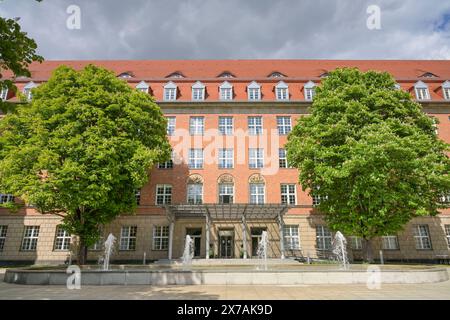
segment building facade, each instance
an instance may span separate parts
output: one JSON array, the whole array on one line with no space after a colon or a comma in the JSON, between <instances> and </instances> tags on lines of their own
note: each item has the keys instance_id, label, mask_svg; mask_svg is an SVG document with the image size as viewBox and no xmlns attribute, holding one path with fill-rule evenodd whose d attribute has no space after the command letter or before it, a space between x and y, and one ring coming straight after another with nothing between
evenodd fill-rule
<instances>
[{"instance_id":1,"label":"building facade","mask_svg":"<svg viewBox=\"0 0 450 320\"><path fill-rule=\"evenodd\" d=\"M194 253L196 258L254 258L263 231L267 231L269 238L269 256L276 258L326 258L330 256L333 234L327 227L320 213L314 208L321 200L312 196L298 184L298 172L287 163L284 147L289 133L299 117L307 115L316 88L328 72L338 67L356 67L363 71L372 70L387 71L395 77L399 89L410 92L421 104L425 113L437 119L436 129L441 139L450 143L450 61L348 61L314 60L209 60L205 61L51 61L30 65L31 78L15 78L16 85L27 99L32 99L32 89L48 79L55 68L63 63L78 69L90 63L105 67L113 71L131 86L154 97L168 120L167 135L173 149L171 161L159 164L149 171L150 181L136 193L137 209L135 215L124 215L102 228L103 237L89 252L89 260L96 261L103 253L103 243L110 232L117 237L113 261L135 261L179 258L182 254L186 235L190 235L195 245ZM78 241L59 227L60 217L38 214L32 207L25 207L14 214L5 209L0 209L0 262L60 263L69 261ZM374 250L376 258L382 250L384 260L416 261L421 260L446 260L450 254L450 210L443 210L439 216L415 218L400 233L376 239ZM354 259L361 258L362 240L346 234L350 253ZM10 101L19 101L15 93L1 90L0 98ZM0 201L18 201L11 195L1 194Z\"/></svg>"}]
</instances>

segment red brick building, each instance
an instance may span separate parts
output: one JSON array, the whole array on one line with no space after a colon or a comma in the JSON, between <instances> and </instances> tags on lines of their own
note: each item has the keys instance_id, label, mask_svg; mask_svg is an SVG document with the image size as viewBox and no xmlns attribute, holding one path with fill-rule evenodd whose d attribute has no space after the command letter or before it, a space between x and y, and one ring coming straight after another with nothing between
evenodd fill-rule
<instances>
[{"instance_id":1,"label":"red brick building","mask_svg":"<svg viewBox=\"0 0 450 320\"><path fill-rule=\"evenodd\" d=\"M168 133L173 150L173 162L158 165L150 171L150 182L138 192L139 207L135 215L121 217L103 229L104 236L113 233L118 239L115 260L142 260L144 253L147 259L179 258L182 254L186 233L194 237L196 257L249 258L254 256L262 231L267 231L270 239L269 256L274 257L326 257L330 255L330 247L333 236L314 207L315 200L298 183L298 172L286 162L284 151L287 135L296 122L297 118L307 114L315 89L328 72L338 67L356 67L363 71L371 70L386 71L394 76L400 89L407 91L422 104L424 112L440 120L437 128L439 137L450 143L450 61L375 61L297 60L205 60L201 61L48 61L30 66L31 77L14 79L18 89L32 100L32 88L47 80L56 67L63 64L79 69L90 63L110 69L130 85L153 96L169 120ZM41 215L28 207L15 214L0 209L0 261L62 262L68 259L71 248L77 241L58 228L59 218ZM383 250L384 260L437 260L448 258L450 242L450 211L444 211L440 216L414 219L401 233L377 239L376 252ZM361 240L348 234L349 248L355 258L361 255ZM90 252L90 259L95 260L102 252L101 241ZM13 92L2 90L0 97L9 101L18 101ZM11 201L11 196L2 194L1 201Z\"/></svg>"}]
</instances>

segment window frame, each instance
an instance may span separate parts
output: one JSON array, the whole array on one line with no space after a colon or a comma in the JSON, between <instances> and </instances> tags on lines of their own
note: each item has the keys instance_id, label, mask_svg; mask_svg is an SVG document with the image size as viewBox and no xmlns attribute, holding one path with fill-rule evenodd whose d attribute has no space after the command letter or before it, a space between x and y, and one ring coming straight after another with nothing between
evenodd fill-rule
<instances>
[{"instance_id":1,"label":"window frame","mask_svg":"<svg viewBox=\"0 0 450 320\"><path fill-rule=\"evenodd\" d=\"M155 187L155 205L167 205L172 203L173 187L171 184L157 184ZM159 192L162 188L163 193L159 193ZM162 199L161 200L161 201L158 200Z\"/></svg>"},{"instance_id":2,"label":"window frame","mask_svg":"<svg viewBox=\"0 0 450 320\"><path fill-rule=\"evenodd\" d=\"M221 169L233 169L234 167L234 149L232 148L219 148L218 151L218 168Z\"/></svg>"},{"instance_id":3,"label":"window frame","mask_svg":"<svg viewBox=\"0 0 450 320\"><path fill-rule=\"evenodd\" d=\"M8 225L0 225L0 252L3 252L6 241L8 229Z\"/></svg>"},{"instance_id":4,"label":"window frame","mask_svg":"<svg viewBox=\"0 0 450 320\"><path fill-rule=\"evenodd\" d=\"M263 134L263 117L261 116L248 116L247 120L248 134L254 136Z\"/></svg>"},{"instance_id":5,"label":"window frame","mask_svg":"<svg viewBox=\"0 0 450 320\"><path fill-rule=\"evenodd\" d=\"M230 183L229 182L225 183L219 183L218 186L218 195L219 199L218 200L219 204L230 204L234 203L234 194L235 192L234 187L234 183ZM229 196L230 202L224 202L222 197L224 196Z\"/></svg>"},{"instance_id":6,"label":"window frame","mask_svg":"<svg viewBox=\"0 0 450 320\"><path fill-rule=\"evenodd\" d=\"M119 250L122 251L136 251L137 241L137 225L127 225L121 227L120 237L119 244ZM124 230L128 230L128 232L124 233Z\"/></svg>"},{"instance_id":7,"label":"window frame","mask_svg":"<svg viewBox=\"0 0 450 320\"><path fill-rule=\"evenodd\" d=\"M265 183L250 183L249 186L249 197L250 195L249 203L252 204L264 204L266 199L265 194ZM253 191L252 187L256 187ZM254 198L257 201L253 201ZM260 202L261 198L262 196L262 202L261 200Z\"/></svg>"},{"instance_id":8,"label":"window frame","mask_svg":"<svg viewBox=\"0 0 450 320\"><path fill-rule=\"evenodd\" d=\"M249 169L259 169L264 168L265 163L264 154L264 149L262 148L250 148L248 149L249 159Z\"/></svg>"},{"instance_id":9,"label":"window frame","mask_svg":"<svg viewBox=\"0 0 450 320\"><path fill-rule=\"evenodd\" d=\"M176 116L168 116L166 117L167 121L167 125L166 132L167 136L173 136L176 129Z\"/></svg>"},{"instance_id":10,"label":"window frame","mask_svg":"<svg viewBox=\"0 0 450 320\"><path fill-rule=\"evenodd\" d=\"M38 240L39 240L40 226L36 225L26 225L28 226L24 226L23 236L22 237L22 242L20 247L20 251L29 252L33 252L37 250ZM26 247L25 245L27 242L28 239L28 244ZM30 229L30 233L26 232Z\"/></svg>"},{"instance_id":11,"label":"window frame","mask_svg":"<svg viewBox=\"0 0 450 320\"><path fill-rule=\"evenodd\" d=\"M330 251L332 248L332 233L327 226L323 225L316 225L316 244L317 250L322 251Z\"/></svg>"},{"instance_id":12,"label":"window frame","mask_svg":"<svg viewBox=\"0 0 450 320\"><path fill-rule=\"evenodd\" d=\"M204 135L205 125L205 117L203 116L191 116L189 119L189 132L191 136L202 136Z\"/></svg>"},{"instance_id":13,"label":"window frame","mask_svg":"<svg viewBox=\"0 0 450 320\"><path fill-rule=\"evenodd\" d=\"M277 125L278 135L288 135L292 130L292 121L290 116L278 116L276 117Z\"/></svg>"},{"instance_id":14,"label":"window frame","mask_svg":"<svg viewBox=\"0 0 450 320\"><path fill-rule=\"evenodd\" d=\"M218 128L220 135L225 136L233 135L234 131L234 117L232 116L219 116L218 123Z\"/></svg>"},{"instance_id":15,"label":"window frame","mask_svg":"<svg viewBox=\"0 0 450 320\"><path fill-rule=\"evenodd\" d=\"M382 236L382 246L381 244L382 250L399 250L399 243L398 236L396 235L385 235L387 236ZM395 244L393 247L392 244Z\"/></svg>"},{"instance_id":16,"label":"window frame","mask_svg":"<svg viewBox=\"0 0 450 320\"><path fill-rule=\"evenodd\" d=\"M155 251L167 251L169 247L169 244L170 230L168 225L153 225L152 232L152 250ZM158 240L159 241L159 245L157 245Z\"/></svg>"},{"instance_id":17,"label":"window frame","mask_svg":"<svg viewBox=\"0 0 450 320\"><path fill-rule=\"evenodd\" d=\"M55 233L53 249L55 251L69 251L70 249L71 242L72 236L65 230L59 225L56 228Z\"/></svg>"},{"instance_id":18,"label":"window frame","mask_svg":"<svg viewBox=\"0 0 450 320\"><path fill-rule=\"evenodd\" d=\"M202 183L188 183L187 186L187 203L190 204L202 204L203 202L203 192L204 192ZM200 189L200 193L194 193L191 191L195 191L198 192ZM197 188L198 190L195 189Z\"/></svg>"},{"instance_id":19,"label":"window frame","mask_svg":"<svg viewBox=\"0 0 450 320\"><path fill-rule=\"evenodd\" d=\"M292 205L297 205L297 191L296 184L290 183L282 183L280 184L281 204ZM293 195L294 199L293 203L292 204L291 198ZM285 189L283 192L283 187L285 187ZM293 188L293 193L292 190L292 186Z\"/></svg>"},{"instance_id":20,"label":"window frame","mask_svg":"<svg viewBox=\"0 0 450 320\"><path fill-rule=\"evenodd\" d=\"M286 153L286 149L284 148L279 148L278 156L279 158L279 168L283 169L287 169L290 168L288 162ZM281 156L284 154L284 157ZM284 165L284 166L282 165L283 163Z\"/></svg>"},{"instance_id":21,"label":"window frame","mask_svg":"<svg viewBox=\"0 0 450 320\"><path fill-rule=\"evenodd\" d=\"M284 246L285 250L301 250L299 225L292 224L288 224L283 226ZM296 232L292 232L292 230L296 230Z\"/></svg>"},{"instance_id":22,"label":"window frame","mask_svg":"<svg viewBox=\"0 0 450 320\"><path fill-rule=\"evenodd\" d=\"M416 250L433 250L432 242L428 224L417 224L413 226L413 233L415 244ZM421 234L421 230L422 231L426 230L426 235ZM426 242L428 245L428 247L425 246Z\"/></svg>"},{"instance_id":23,"label":"window frame","mask_svg":"<svg viewBox=\"0 0 450 320\"><path fill-rule=\"evenodd\" d=\"M188 157L188 168L191 169L203 169L204 163L204 150L201 148L192 148L188 149L189 154Z\"/></svg>"}]
</instances>

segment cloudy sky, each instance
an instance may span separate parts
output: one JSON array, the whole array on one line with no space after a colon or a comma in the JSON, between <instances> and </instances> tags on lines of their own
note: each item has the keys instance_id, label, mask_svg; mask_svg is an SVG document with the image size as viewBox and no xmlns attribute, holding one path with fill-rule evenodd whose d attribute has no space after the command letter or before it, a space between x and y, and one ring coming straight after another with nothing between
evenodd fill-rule
<instances>
[{"instance_id":1,"label":"cloudy sky","mask_svg":"<svg viewBox=\"0 0 450 320\"><path fill-rule=\"evenodd\" d=\"M300 0L182 0L45 0L38 2L31 0L0 0L0 16L5 17L19 17L23 29L37 42L40 53L47 59L231 59L274 58L397 59L450 59L450 1L446 0ZM367 20L371 15L366 12L369 5L378 5L381 13L381 28L372 30L367 27ZM74 21L66 10L71 4L80 7L80 29L68 29L67 20Z\"/></svg>"}]
</instances>

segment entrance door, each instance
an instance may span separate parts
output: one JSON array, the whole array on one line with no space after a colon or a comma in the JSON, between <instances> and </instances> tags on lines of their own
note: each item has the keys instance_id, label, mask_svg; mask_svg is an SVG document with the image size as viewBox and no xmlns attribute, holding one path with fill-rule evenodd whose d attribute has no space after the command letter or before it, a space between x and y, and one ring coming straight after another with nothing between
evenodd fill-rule
<instances>
[{"instance_id":1,"label":"entrance door","mask_svg":"<svg viewBox=\"0 0 450 320\"><path fill-rule=\"evenodd\" d=\"M266 231L266 228L259 227L257 228L251 228L252 249L252 256L255 257L257 256L257 251L259 243L261 240L263 231Z\"/></svg>"},{"instance_id":2,"label":"entrance door","mask_svg":"<svg viewBox=\"0 0 450 320\"><path fill-rule=\"evenodd\" d=\"M231 230L220 230L219 233L219 245L220 243L219 250L219 254L220 258L232 258L233 256L234 236L234 232Z\"/></svg>"},{"instance_id":3,"label":"entrance door","mask_svg":"<svg viewBox=\"0 0 450 320\"><path fill-rule=\"evenodd\" d=\"M201 228L187 228L186 230L186 234L190 236L193 240L194 246L194 257L198 257L200 256L201 242L201 235L202 231Z\"/></svg>"}]
</instances>

